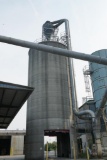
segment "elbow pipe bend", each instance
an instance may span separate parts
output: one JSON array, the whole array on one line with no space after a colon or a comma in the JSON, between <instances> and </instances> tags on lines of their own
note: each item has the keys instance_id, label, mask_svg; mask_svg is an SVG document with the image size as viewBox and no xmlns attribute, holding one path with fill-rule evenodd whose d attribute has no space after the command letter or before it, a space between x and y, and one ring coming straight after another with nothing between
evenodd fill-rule
<instances>
[{"instance_id":1,"label":"elbow pipe bend","mask_svg":"<svg viewBox=\"0 0 107 160\"><path fill-rule=\"evenodd\" d=\"M86 120L92 120L92 118L90 116L88 117L84 115L82 116L78 116L79 119Z\"/></svg>"},{"instance_id":2,"label":"elbow pipe bend","mask_svg":"<svg viewBox=\"0 0 107 160\"><path fill-rule=\"evenodd\" d=\"M88 115L92 116L90 117L92 120L92 122L95 122L95 113L94 112L90 110L80 111L81 112L76 111L75 107L73 110L75 115L79 117L78 118L84 119L85 118L87 119L87 117L81 117L84 115L90 114Z\"/></svg>"}]
</instances>

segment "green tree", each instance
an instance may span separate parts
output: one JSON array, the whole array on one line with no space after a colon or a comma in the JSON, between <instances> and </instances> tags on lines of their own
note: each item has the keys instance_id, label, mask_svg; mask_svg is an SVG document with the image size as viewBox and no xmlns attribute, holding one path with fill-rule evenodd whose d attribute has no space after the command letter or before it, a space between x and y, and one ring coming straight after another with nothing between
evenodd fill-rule
<instances>
[{"instance_id":1,"label":"green tree","mask_svg":"<svg viewBox=\"0 0 107 160\"><path fill-rule=\"evenodd\" d=\"M49 143L48 144L48 151L56 150L57 146L57 142L53 141L55 142ZM47 142L44 146L46 152L47 148Z\"/></svg>"},{"instance_id":2,"label":"green tree","mask_svg":"<svg viewBox=\"0 0 107 160\"><path fill-rule=\"evenodd\" d=\"M52 142L51 146L52 144L51 148L52 146L52 150L56 150L57 146L57 142L53 141L55 142Z\"/></svg>"}]
</instances>

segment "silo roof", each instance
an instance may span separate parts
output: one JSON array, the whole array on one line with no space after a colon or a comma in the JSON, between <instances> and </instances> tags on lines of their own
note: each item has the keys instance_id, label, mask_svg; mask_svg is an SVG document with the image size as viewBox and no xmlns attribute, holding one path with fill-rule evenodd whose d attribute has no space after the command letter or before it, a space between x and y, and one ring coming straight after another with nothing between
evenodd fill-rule
<instances>
[{"instance_id":1,"label":"silo roof","mask_svg":"<svg viewBox=\"0 0 107 160\"><path fill-rule=\"evenodd\" d=\"M0 81L0 128L3 129L7 128L18 112L22 106L28 98L34 89L34 88L26 86L10 83Z\"/></svg>"}]
</instances>

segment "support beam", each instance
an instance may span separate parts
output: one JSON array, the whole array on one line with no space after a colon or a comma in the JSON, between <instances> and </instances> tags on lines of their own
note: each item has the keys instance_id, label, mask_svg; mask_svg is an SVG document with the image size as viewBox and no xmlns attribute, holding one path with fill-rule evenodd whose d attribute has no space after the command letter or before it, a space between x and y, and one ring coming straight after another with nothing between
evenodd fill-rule
<instances>
[{"instance_id":1,"label":"support beam","mask_svg":"<svg viewBox=\"0 0 107 160\"><path fill-rule=\"evenodd\" d=\"M13 108L18 108L18 106L7 105L1 104L0 103L0 108L10 108L8 109Z\"/></svg>"},{"instance_id":2,"label":"support beam","mask_svg":"<svg viewBox=\"0 0 107 160\"><path fill-rule=\"evenodd\" d=\"M6 118L4 117L8 118L12 118L12 116L10 116L0 115L0 118Z\"/></svg>"}]
</instances>

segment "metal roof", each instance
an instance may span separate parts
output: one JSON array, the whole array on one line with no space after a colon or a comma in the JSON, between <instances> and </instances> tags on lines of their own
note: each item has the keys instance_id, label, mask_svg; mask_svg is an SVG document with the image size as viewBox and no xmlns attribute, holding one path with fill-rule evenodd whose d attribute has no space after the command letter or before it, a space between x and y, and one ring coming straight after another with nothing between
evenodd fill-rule
<instances>
[{"instance_id":1,"label":"metal roof","mask_svg":"<svg viewBox=\"0 0 107 160\"><path fill-rule=\"evenodd\" d=\"M2 82L0 80L0 128L7 128L20 109L25 102L28 98L34 89L35 88L33 88L26 86L19 85L10 83Z\"/></svg>"}]
</instances>

